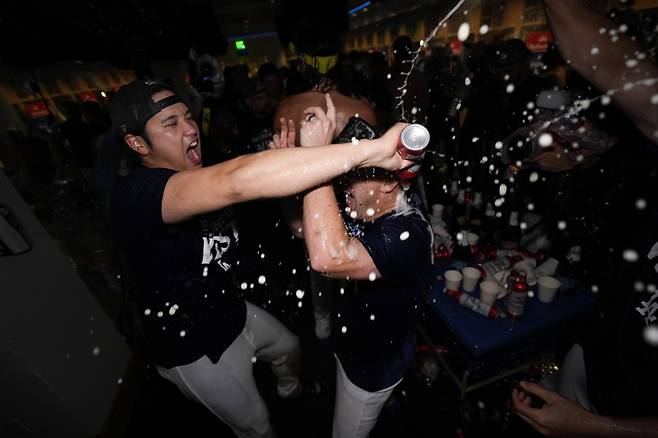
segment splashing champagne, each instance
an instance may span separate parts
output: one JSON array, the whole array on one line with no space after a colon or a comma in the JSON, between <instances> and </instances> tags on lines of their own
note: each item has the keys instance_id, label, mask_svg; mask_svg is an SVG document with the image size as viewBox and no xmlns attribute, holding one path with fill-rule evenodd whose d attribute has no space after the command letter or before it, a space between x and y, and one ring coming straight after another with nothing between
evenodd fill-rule
<instances>
[{"instance_id":1,"label":"splashing champagne","mask_svg":"<svg viewBox=\"0 0 658 438\"><path fill-rule=\"evenodd\" d=\"M402 159L416 162L411 167L399 171L398 175L403 180L407 180L415 178L420 170L421 162L430 139L430 133L425 127L419 124L410 124L401 133L398 145L398 152Z\"/></svg>"},{"instance_id":2,"label":"splashing champagne","mask_svg":"<svg viewBox=\"0 0 658 438\"><path fill-rule=\"evenodd\" d=\"M420 42L418 49L411 53L414 55L413 59L402 62L410 64L407 72L402 72L404 79L403 84L396 89L401 93L394 98L398 101L395 108L401 108L401 120L406 120L406 116L403 97L406 92L408 81L415 64L419 57L423 46L429 43L435 36L441 26L464 4L466 0L460 0L437 24L426 38L425 40Z\"/></svg>"}]
</instances>

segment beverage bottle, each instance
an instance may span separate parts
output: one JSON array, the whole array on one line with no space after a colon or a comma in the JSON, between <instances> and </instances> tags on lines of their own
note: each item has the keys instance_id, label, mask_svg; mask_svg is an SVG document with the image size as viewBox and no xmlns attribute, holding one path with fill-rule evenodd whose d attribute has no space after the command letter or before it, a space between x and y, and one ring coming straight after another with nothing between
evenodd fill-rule
<instances>
[{"instance_id":1,"label":"beverage bottle","mask_svg":"<svg viewBox=\"0 0 658 438\"><path fill-rule=\"evenodd\" d=\"M445 289L444 293L454 299L459 304L487 317L494 319L505 318L508 316L504 312L500 310L494 305L487 304L478 299L471 296L463 292L449 289Z\"/></svg>"},{"instance_id":2,"label":"beverage bottle","mask_svg":"<svg viewBox=\"0 0 658 438\"><path fill-rule=\"evenodd\" d=\"M517 319L522 316L528 296L528 285L523 276L518 274L512 282L512 289L507 300L507 311L512 319Z\"/></svg>"},{"instance_id":3,"label":"beverage bottle","mask_svg":"<svg viewBox=\"0 0 658 438\"><path fill-rule=\"evenodd\" d=\"M476 192L474 193L473 202L473 207L478 210L480 209L483 204L482 192Z\"/></svg>"},{"instance_id":4,"label":"beverage bottle","mask_svg":"<svg viewBox=\"0 0 658 438\"><path fill-rule=\"evenodd\" d=\"M443 210L443 205L439 204L436 204L432 206L433 212L431 218L431 225L434 236L434 254L435 260L451 258L453 245L452 237L447 230L447 225L443 220L442 216Z\"/></svg>"},{"instance_id":5,"label":"beverage bottle","mask_svg":"<svg viewBox=\"0 0 658 438\"><path fill-rule=\"evenodd\" d=\"M466 189L462 188L458 190L456 201L458 205L464 205L466 202Z\"/></svg>"},{"instance_id":6,"label":"beverage bottle","mask_svg":"<svg viewBox=\"0 0 658 438\"><path fill-rule=\"evenodd\" d=\"M507 256L499 257L481 264L478 267L481 273L481 277L484 279L488 277L490 278L494 276L496 273L507 270L523 259L519 254L518 256Z\"/></svg>"}]
</instances>

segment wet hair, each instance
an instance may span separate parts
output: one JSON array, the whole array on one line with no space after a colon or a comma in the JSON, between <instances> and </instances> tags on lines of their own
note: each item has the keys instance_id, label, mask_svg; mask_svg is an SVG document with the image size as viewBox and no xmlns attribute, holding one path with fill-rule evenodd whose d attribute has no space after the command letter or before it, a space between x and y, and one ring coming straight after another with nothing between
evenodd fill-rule
<instances>
[{"instance_id":1,"label":"wet hair","mask_svg":"<svg viewBox=\"0 0 658 438\"><path fill-rule=\"evenodd\" d=\"M346 174L347 179L360 180L375 180L392 181L396 181L399 179L397 174L394 172L374 167L369 167L367 168L358 168L351 171Z\"/></svg>"}]
</instances>

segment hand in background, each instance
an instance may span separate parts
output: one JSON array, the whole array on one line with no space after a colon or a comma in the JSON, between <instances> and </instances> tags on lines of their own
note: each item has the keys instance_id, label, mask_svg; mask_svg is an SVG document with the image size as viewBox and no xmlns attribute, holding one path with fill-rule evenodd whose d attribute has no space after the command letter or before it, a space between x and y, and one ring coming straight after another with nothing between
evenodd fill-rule
<instances>
[{"instance_id":1,"label":"hand in background","mask_svg":"<svg viewBox=\"0 0 658 438\"><path fill-rule=\"evenodd\" d=\"M329 94L325 94L327 109L326 114L323 108L317 106L308 108L304 110L304 121L301 122L300 131L300 142L301 146L315 146L331 144L333 137L336 124L336 109Z\"/></svg>"},{"instance_id":2,"label":"hand in background","mask_svg":"<svg viewBox=\"0 0 658 438\"><path fill-rule=\"evenodd\" d=\"M291 147L295 147L296 134L295 125L294 121L290 119L286 122L285 117L280 119L281 128L279 133L275 133L272 139L268 144L268 149L284 148Z\"/></svg>"},{"instance_id":3,"label":"hand in background","mask_svg":"<svg viewBox=\"0 0 658 438\"><path fill-rule=\"evenodd\" d=\"M512 398L516 412L522 419L543 435L554 437L574 437L596 433L597 427L605 421L604 417L597 416L584 409L579 405L555 392L533 383L527 382L521 382L521 390L513 389ZM531 408L531 398L530 393L543 400L545 404L540 408Z\"/></svg>"}]
</instances>

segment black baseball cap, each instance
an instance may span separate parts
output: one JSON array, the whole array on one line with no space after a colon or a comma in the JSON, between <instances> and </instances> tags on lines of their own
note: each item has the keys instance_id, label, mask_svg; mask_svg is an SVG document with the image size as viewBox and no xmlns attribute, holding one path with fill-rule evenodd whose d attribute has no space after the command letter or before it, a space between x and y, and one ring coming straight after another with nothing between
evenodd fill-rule
<instances>
[{"instance_id":1,"label":"black baseball cap","mask_svg":"<svg viewBox=\"0 0 658 438\"><path fill-rule=\"evenodd\" d=\"M110 104L110 114L113 126L122 137L128 134L139 135L143 133L146 124L149 120L163 109L169 106L183 101L172 86L165 83L147 80L136 80L120 88L118 92L112 97ZM161 91L171 91L175 95L167 97L156 102L153 99L153 95Z\"/></svg>"}]
</instances>

